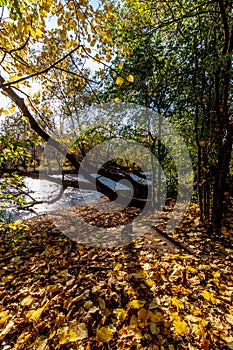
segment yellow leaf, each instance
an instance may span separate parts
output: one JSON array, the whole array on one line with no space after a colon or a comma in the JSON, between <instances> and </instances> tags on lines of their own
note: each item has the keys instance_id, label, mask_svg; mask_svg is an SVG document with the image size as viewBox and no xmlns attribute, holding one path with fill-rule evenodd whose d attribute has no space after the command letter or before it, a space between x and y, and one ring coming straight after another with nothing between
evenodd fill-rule
<instances>
[{"instance_id":1,"label":"yellow leaf","mask_svg":"<svg viewBox=\"0 0 233 350\"><path fill-rule=\"evenodd\" d=\"M36 99L40 97L40 92L39 91L37 92L33 95L33 99L34 98Z\"/></svg>"},{"instance_id":2,"label":"yellow leaf","mask_svg":"<svg viewBox=\"0 0 233 350\"><path fill-rule=\"evenodd\" d=\"M9 109L8 107L8 113L10 114L14 113L14 112L16 108L13 104Z\"/></svg>"},{"instance_id":3,"label":"yellow leaf","mask_svg":"<svg viewBox=\"0 0 233 350\"><path fill-rule=\"evenodd\" d=\"M67 40L65 46L66 50L69 50L72 45L72 42Z\"/></svg>"},{"instance_id":4,"label":"yellow leaf","mask_svg":"<svg viewBox=\"0 0 233 350\"><path fill-rule=\"evenodd\" d=\"M208 141L203 141L205 140L201 141L200 140L199 145L204 148L204 146L205 148L208 143Z\"/></svg>"},{"instance_id":5,"label":"yellow leaf","mask_svg":"<svg viewBox=\"0 0 233 350\"><path fill-rule=\"evenodd\" d=\"M175 321L174 319L174 325L176 333L180 334L182 336L188 335L190 332L190 328L188 326L186 322L180 319L176 319Z\"/></svg>"},{"instance_id":6,"label":"yellow leaf","mask_svg":"<svg viewBox=\"0 0 233 350\"><path fill-rule=\"evenodd\" d=\"M127 306L128 308L132 306L134 308L138 309L144 306L145 302L146 301L140 300L134 300L130 302L127 304Z\"/></svg>"},{"instance_id":7,"label":"yellow leaf","mask_svg":"<svg viewBox=\"0 0 233 350\"><path fill-rule=\"evenodd\" d=\"M9 226L8 224L9 228L13 229L14 230L15 230L21 226L22 222L21 220L18 220L14 222L9 224Z\"/></svg>"},{"instance_id":8,"label":"yellow leaf","mask_svg":"<svg viewBox=\"0 0 233 350\"><path fill-rule=\"evenodd\" d=\"M0 340L4 339L5 335L9 333L11 329L14 325L14 321L10 320L9 322L3 330L1 331L0 336Z\"/></svg>"},{"instance_id":9,"label":"yellow leaf","mask_svg":"<svg viewBox=\"0 0 233 350\"><path fill-rule=\"evenodd\" d=\"M113 339L113 335L114 331L108 327L101 327L97 332L96 334L99 340L104 342L108 342Z\"/></svg>"},{"instance_id":10,"label":"yellow leaf","mask_svg":"<svg viewBox=\"0 0 233 350\"><path fill-rule=\"evenodd\" d=\"M122 269L122 264L121 263L117 263L114 268L114 271L118 271Z\"/></svg>"},{"instance_id":11,"label":"yellow leaf","mask_svg":"<svg viewBox=\"0 0 233 350\"><path fill-rule=\"evenodd\" d=\"M20 334L16 341L17 344L26 343L28 338L30 338L31 335L29 334L25 334L28 332L24 332Z\"/></svg>"},{"instance_id":12,"label":"yellow leaf","mask_svg":"<svg viewBox=\"0 0 233 350\"><path fill-rule=\"evenodd\" d=\"M124 63L122 62L120 62L118 66L119 69L122 70Z\"/></svg>"},{"instance_id":13,"label":"yellow leaf","mask_svg":"<svg viewBox=\"0 0 233 350\"><path fill-rule=\"evenodd\" d=\"M66 344L70 342L76 342L79 340L80 340L84 339L88 337L88 333L87 326L83 323L77 324L73 324L73 321L71 326L64 326L63 328L59 328L57 331L57 334L59 338L59 344L64 345L62 344ZM54 338L54 334L52 333L49 338L50 340L53 336Z\"/></svg>"},{"instance_id":14,"label":"yellow leaf","mask_svg":"<svg viewBox=\"0 0 233 350\"><path fill-rule=\"evenodd\" d=\"M134 76L133 75L129 75L127 78L127 81L132 82L134 82Z\"/></svg>"},{"instance_id":15,"label":"yellow leaf","mask_svg":"<svg viewBox=\"0 0 233 350\"><path fill-rule=\"evenodd\" d=\"M32 34L36 37L41 38L43 35L42 30L38 28L33 28L31 31Z\"/></svg>"},{"instance_id":16,"label":"yellow leaf","mask_svg":"<svg viewBox=\"0 0 233 350\"><path fill-rule=\"evenodd\" d=\"M151 279L147 279L145 280L145 284L146 284L150 287L154 286L155 284L155 282Z\"/></svg>"},{"instance_id":17,"label":"yellow leaf","mask_svg":"<svg viewBox=\"0 0 233 350\"><path fill-rule=\"evenodd\" d=\"M45 350L47 346L48 339L44 339L42 340L37 344L36 349L39 350Z\"/></svg>"},{"instance_id":18,"label":"yellow leaf","mask_svg":"<svg viewBox=\"0 0 233 350\"><path fill-rule=\"evenodd\" d=\"M124 80L123 78L119 77L117 77L116 82L117 85L121 86L123 84Z\"/></svg>"},{"instance_id":19,"label":"yellow leaf","mask_svg":"<svg viewBox=\"0 0 233 350\"><path fill-rule=\"evenodd\" d=\"M157 323L150 323L149 327L150 326L151 333L154 335L158 335L160 333L160 329L157 325Z\"/></svg>"},{"instance_id":20,"label":"yellow leaf","mask_svg":"<svg viewBox=\"0 0 233 350\"><path fill-rule=\"evenodd\" d=\"M26 122L28 122L28 119L24 116L22 116L21 119Z\"/></svg>"},{"instance_id":21,"label":"yellow leaf","mask_svg":"<svg viewBox=\"0 0 233 350\"><path fill-rule=\"evenodd\" d=\"M162 322L164 321L164 317L162 312L158 311L155 313L154 313L150 311L149 310L148 317L151 321L152 322L156 323L157 322Z\"/></svg>"},{"instance_id":22,"label":"yellow leaf","mask_svg":"<svg viewBox=\"0 0 233 350\"><path fill-rule=\"evenodd\" d=\"M55 291L57 291L58 287L57 285L48 285L46 288L46 293L51 293Z\"/></svg>"},{"instance_id":23,"label":"yellow leaf","mask_svg":"<svg viewBox=\"0 0 233 350\"><path fill-rule=\"evenodd\" d=\"M147 320L148 312L145 308L141 308L138 312L138 324L140 328L144 328L147 324Z\"/></svg>"},{"instance_id":24,"label":"yellow leaf","mask_svg":"<svg viewBox=\"0 0 233 350\"><path fill-rule=\"evenodd\" d=\"M137 317L134 315L132 315L130 319L130 328L137 328L138 326Z\"/></svg>"},{"instance_id":25,"label":"yellow leaf","mask_svg":"<svg viewBox=\"0 0 233 350\"><path fill-rule=\"evenodd\" d=\"M231 323L229 324L233 325L233 315L228 314L226 315L225 316L225 317L228 323Z\"/></svg>"},{"instance_id":26,"label":"yellow leaf","mask_svg":"<svg viewBox=\"0 0 233 350\"><path fill-rule=\"evenodd\" d=\"M52 339L56 334L56 330L54 330L51 334L50 332L49 339Z\"/></svg>"},{"instance_id":27,"label":"yellow leaf","mask_svg":"<svg viewBox=\"0 0 233 350\"><path fill-rule=\"evenodd\" d=\"M205 291L202 292L202 296L207 300L212 302L214 304L217 302L213 295L213 293L209 292L205 290Z\"/></svg>"},{"instance_id":28,"label":"yellow leaf","mask_svg":"<svg viewBox=\"0 0 233 350\"><path fill-rule=\"evenodd\" d=\"M79 340L79 338L75 331L71 330L69 332L69 342L75 342Z\"/></svg>"},{"instance_id":29,"label":"yellow leaf","mask_svg":"<svg viewBox=\"0 0 233 350\"><path fill-rule=\"evenodd\" d=\"M154 242L160 242L163 241L159 238L156 238L155 237Z\"/></svg>"},{"instance_id":30,"label":"yellow leaf","mask_svg":"<svg viewBox=\"0 0 233 350\"><path fill-rule=\"evenodd\" d=\"M9 316L8 317L9 313L9 310L5 310L5 311L0 312L0 325L4 324L7 320Z\"/></svg>"},{"instance_id":31,"label":"yellow leaf","mask_svg":"<svg viewBox=\"0 0 233 350\"><path fill-rule=\"evenodd\" d=\"M18 220L13 223L17 226L20 226L22 223L22 221L20 220Z\"/></svg>"},{"instance_id":32,"label":"yellow leaf","mask_svg":"<svg viewBox=\"0 0 233 350\"><path fill-rule=\"evenodd\" d=\"M173 312L175 313L171 313L170 316L170 320L175 320L180 319L179 314L178 316L178 312Z\"/></svg>"},{"instance_id":33,"label":"yellow leaf","mask_svg":"<svg viewBox=\"0 0 233 350\"><path fill-rule=\"evenodd\" d=\"M137 271L135 274L138 279L144 279L145 277L145 273L142 271Z\"/></svg>"},{"instance_id":34,"label":"yellow leaf","mask_svg":"<svg viewBox=\"0 0 233 350\"><path fill-rule=\"evenodd\" d=\"M172 300L172 304L177 307L177 308L182 309L184 308L184 304L178 299L175 297L173 297Z\"/></svg>"},{"instance_id":35,"label":"yellow leaf","mask_svg":"<svg viewBox=\"0 0 233 350\"><path fill-rule=\"evenodd\" d=\"M30 295L26 297L21 301L21 305L23 306L27 306L30 305L33 301L34 300Z\"/></svg>"},{"instance_id":36,"label":"yellow leaf","mask_svg":"<svg viewBox=\"0 0 233 350\"><path fill-rule=\"evenodd\" d=\"M60 328L57 330L57 333L59 337L59 344L62 345L63 345L69 342L69 330L68 326L64 326L66 327Z\"/></svg>"},{"instance_id":37,"label":"yellow leaf","mask_svg":"<svg viewBox=\"0 0 233 350\"><path fill-rule=\"evenodd\" d=\"M6 275L8 276L4 276L2 279L2 282L5 283L9 281L14 279L16 277L13 275Z\"/></svg>"},{"instance_id":38,"label":"yellow leaf","mask_svg":"<svg viewBox=\"0 0 233 350\"><path fill-rule=\"evenodd\" d=\"M105 308L105 303L104 299L100 298L98 298L99 305L101 310L104 310Z\"/></svg>"},{"instance_id":39,"label":"yellow leaf","mask_svg":"<svg viewBox=\"0 0 233 350\"><path fill-rule=\"evenodd\" d=\"M114 310L114 312L117 316L118 319L122 322L124 321L127 316L127 311L121 308Z\"/></svg>"},{"instance_id":40,"label":"yellow leaf","mask_svg":"<svg viewBox=\"0 0 233 350\"><path fill-rule=\"evenodd\" d=\"M119 100L119 98L114 98L114 102L117 103Z\"/></svg>"},{"instance_id":41,"label":"yellow leaf","mask_svg":"<svg viewBox=\"0 0 233 350\"><path fill-rule=\"evenodd\" d=\"M28 314L27 312L26 316L29 320L30 321L35 321L35 322L39 321L40 317L41 317L42 313L44 310L45 306L44 306L40 308L39 308L36 310L32 310L28 311Z\"/></svg>"}]
</instances>

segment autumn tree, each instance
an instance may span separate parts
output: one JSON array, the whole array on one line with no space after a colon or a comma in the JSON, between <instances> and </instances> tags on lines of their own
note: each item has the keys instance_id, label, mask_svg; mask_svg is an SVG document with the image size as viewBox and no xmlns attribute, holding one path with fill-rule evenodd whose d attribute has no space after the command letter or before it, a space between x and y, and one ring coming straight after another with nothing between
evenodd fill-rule
<instances>
[{"instance_id":1,"label":"autumn tree","mask_svg":"<svg viewBox=\"0 0 233 350\"><path fill-rule=\"evenodd\" d=\"M98 10L93 8L90 1L72 1L65 3L58 1L53 2L43 1L26 3L19 1L6 1L1 8L1 65L0 86L2 93L8 97L12 102L11 110L16 106L20 112L23 119L28 121L32 130L42 139L46 142L50 140L55 149L62 153L75 168L79 169L79 163L72 152L66 152L61 143L51 137L47 127L52 127L51 120L51 108L42 108L44 113L40 113L41 103L48 90L57 83L57 73L60 72L59 81L64 82L68 76L74 76L73 88L87 83L89 78L84 64L76 69L70 69L72 63L88 58L91 54L93 59L107 61L112 57L110 48L111 38L99 23L103 18ZM97 180L97 188L102 192L113 198L117 195ZM88 172L86 176L90 181L94 181ZM104 9L111 11L112 4ZM36 85L37 92L32 93L33 89ZM93 53L92 48L96 49Z\"/></svg>"},{"instance_id":2,"label":"autumn tree","mask_svg":"<svg viewBox=\"0 0 233 350\"><path fill-rule=\"evenodd\" d=\"M110 84L109 95L119 99L135 101L141 104L153 106L158 112L169 118L185 137L188 133L187 143L190 147L194 167L196 171L196 186L202 220L212 224L214 229L218 230L221 224L223 214L224 202L229 194L227 187L230 161L232 148L232 107L231 103L232 89L232 62L233 36L231 4L218 1L214 3L200 2L178 2L168 3L147 1L143 2L130 0L118 5L120 9L115 12L116 21L109 24L115 34L114 41L116 45L116 62L117 76L115 80L116 87ZM128 84L126 72L128 68L134 75L135 81L133 85ZM124 66L123 71L118 70Z\"/></svg>"}]
</instances>

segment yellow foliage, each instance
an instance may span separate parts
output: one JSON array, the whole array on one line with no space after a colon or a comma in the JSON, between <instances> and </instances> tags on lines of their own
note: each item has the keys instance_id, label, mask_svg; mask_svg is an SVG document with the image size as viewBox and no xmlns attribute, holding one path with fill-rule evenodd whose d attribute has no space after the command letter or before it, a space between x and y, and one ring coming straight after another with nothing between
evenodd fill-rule
<instances>
[{"instance_id":1,"label":"yellow foliage","mask_svg":"<svg viewBox=\"0 0 233 350\"><path fill-rule=\"evenodd\" d=\"M102 327L98 330L97 331L96 336L97 334L98 339L104 342L108 342L113 339L113 336L114 332L111 328L107 327Z\"/></svg>"},{"instance_id":2,"label":"yellow foliage","mask_svg":"<svg viewBox=\"0 0 233 350\"><path fill-rule=\"evenodd\" d=\"M134 300L132 301L127 304L127 308L134 307L132 308L138 309L144 306L145 302L146 301L140 300Z\"/></svg>"},{"instance_id":3,"label":"yellow foliage","mask_svg":"<svg viewBox=\"0 0 233 350\"><path fill-rule=\"evenodd\" d=\"M127 78L127 81L132 82L134 82L134 76L133 75L129 75Z\"/></svg>"},{"instance_id":4,"label":"yellow foliage","mask_svg":"<svg viewBox=\"0 0 233 350\"><path fill-rule=\"evenodd\" d=\"M175 297L173 297L172 300L172 304L177 307L177 308L182 309L184 308L184 304L178 299Z\"/></svg>"},{"instance_id":5,"label":"yellow foliage","mask_svg":"<svg viewBox=\"0 0 233 350\"><path fill-rule=\"evenodd\" d=\"M121 308L114 310L114 312L121 323L122 322L123 322L127 316L128 313L127 310L125 310Z\"/></svg>"},{"instance_id":6,"label":"yellow foliage","mask_svg":"<svg viewBox=\"0 0 233 350\"><path fill-rule=\"evenodd\" d=\"M0 326L4 324L8 319L9 315L9 310L5 310L5 311L0 312Z\"/></svg>"},{"instance_id":7,"label":"yellow foliage","mask_svg":"<svg viewBox=\"0 0 233 350\"><path fill-rule=\"evenodd\" d=\"M175 320L174 321L174 326L176 333L177 333L182 336L188 335L190 332L190 328L189 328L187 323L179 318Z\"/></svg>"},{"instance_id":8,"label":"yellow foliage","mask_svg":"<svg viewBox=\"0 0 233 350\"><path fill-rule=\"evenodd\" d=\"M144 328L147 324L148 318L148 312L145 308L141 308L138 312L138 324L140 328Z\"/></svg>"},{"instance_id":9,"label":"yellow foliage","mask_svg":"<svg viewBox=\"0 0 233 350\"><path fill-rule=\"evenodd\" d=\"M63 345L68 343L71 342L76 342L76 341L84 339L88 337L88 331L86 325L83 323L79 323L81 324L71 324L58 329L57 332L59 339L59 344ZM53 333L52 333L49 338L49 339L53 338L55 334Z\"/></svg>"},{"instance_id":10,"label":"yellow foliage","mask_svg":"<svg viewBox=\"0 0 233 350\"><path fill-rule=\"evenodd\" d=\"M151 322L162 322L164 321L164 317L162 312L158 311L155 313L154 313L150 311L149 310L148 318L149 318Z\"/></svg>"},{"instance_id":11,"label":"yellow foliage","mask_svg":"<svg viewBox=\"0 0 233 350\"><path fill-rule=\"evenodd\" d=\"M124 80L122 77L117 77L116 82L117 85L121 86L123 84Z\"/></svg>"},{"instance_id":12,"label":"yellow foliage","mask_svg":"<svg viewBox=\"0 0 233 350\"><path fill-rule=\"evenodd\" d=\"M30 296L25 297L21 302L22 307L23 306L27 306L30 305L33 301L34 300L32 296L28 295Z\"/></svg>"},{"instance_id":13,"label":"yellow foliage","mask_svg":"<svg viewBox=\"0 0 233 350\"><path fill-rule=\"evenodd\" d=\"M205 290L205 291L202 292L202 296L207 300L212 302L214 305L217 301L214 296L213 293L209 292Z\"/></svg>"},{"instance_id":14,"label":"yellow foliage","mask_svg":"<svg viewBox=\"0 0 233 350\"><path fill-rule=\"evenodd\" d=\"M15 230L19 228L22 224L22 221L21 220L17 220L14 222L9 224L8 227L11 229Z\"/></svg>"},{"instance_id":15,"label":"yellow foliage","mask_svg":"<svg viewBox=\"0 0 233 350\"><path fill-rule=\"evenodd\" d=\"M41 307L35 310L31 310L27 312L26 317L30 320L28 321L38 322L40 319L43 312L45 308L45 306L44 306L42 307Z\"/></svg>"},{"instance_id":16,"label":"yellow foliage","mask_svg":"<svg viewBox=\"0 0 233 350\"><path fill-rule=\"evenodd\" d=\"M119 263L115 265L114 270L114 271L118 271L122 269L122 265L123 264Z\"/></svg>"}]
</instances>

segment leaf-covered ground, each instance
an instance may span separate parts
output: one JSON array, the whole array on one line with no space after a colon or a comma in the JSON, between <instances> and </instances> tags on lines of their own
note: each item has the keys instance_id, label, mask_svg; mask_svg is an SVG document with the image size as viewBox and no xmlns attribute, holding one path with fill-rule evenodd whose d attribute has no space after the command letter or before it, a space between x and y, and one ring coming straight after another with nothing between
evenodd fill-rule
<instances>
[{"instance_id":1,"label":"leaf-covered ground","mask_svg":"<svg viewBox=\"0 0 233 350\"><path fill-rule=\"evenodd\" d=\"M229 220L220 237L206 234L206 228L199 225L195 205L190 210L185 219L172 236L164 235L162 225L130 243L119 248L104 249L92 248L73 242L55 228L45 215L28 221L26 226L19 223L12 224L1 237L0 264L1 277L0 288L1 307L0 316L0 349L34 349L38 350L61 349L93 350L98 349L138 349L155 350L170 349L202 349L206 350L233 349L233 273L232 224ZM85 206L78 211L86 212Z\"/></svg>"}]
</instances>

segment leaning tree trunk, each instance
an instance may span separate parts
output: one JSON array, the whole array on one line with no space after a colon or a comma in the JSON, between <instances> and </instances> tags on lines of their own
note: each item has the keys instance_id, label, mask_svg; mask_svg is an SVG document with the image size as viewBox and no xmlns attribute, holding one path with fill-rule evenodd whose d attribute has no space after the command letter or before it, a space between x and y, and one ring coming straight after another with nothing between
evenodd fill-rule
<instances>
[{"instance_id":1,"label":"leaning tree trunk","mask_svg":"<svg viewBox=\"0 0 233 350\"><path fill-rule=\"evenodd\" d=\"M64 148L61 143L60 143L52 137L44 130L40 126L35 119L26 105L24 99L19 96L12 87L4 86L5 80L0 74L0 87L9 97L17 106L21 112L23 116L27 118L29 122L31 127L36 133L39 136L46 142L50 141L49 142L52 147L53 147L67 159L74 168L78 171L80 167L80 164L74 155L74 154L67 152ZM103 183L97 178L93 178L89 172L82 169L82 174L90 183L90 188L91 190L95 189L101 193L109 198L109 200L114 200L117 198L121 201L121 194L119 194L108 186ZM137 189L140 192L138 197L133 196L128 206L143 208L147 202L143 195L141 197L140 193L144 193L147 188L142 189L141 185L136 183L131 180L133 184L134 188L134 193L137 193ZM75 180L75 187L79 187L79 182ZM106 172L105 176L110 178L112 177L110 173L108 177L108 174ZM125 178L129 179L126 174ZM66 185L64 181L63 187Z\"/></svg>"}]
</instances>

